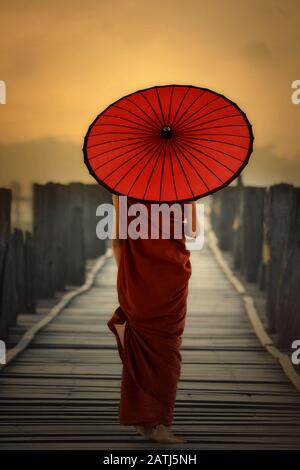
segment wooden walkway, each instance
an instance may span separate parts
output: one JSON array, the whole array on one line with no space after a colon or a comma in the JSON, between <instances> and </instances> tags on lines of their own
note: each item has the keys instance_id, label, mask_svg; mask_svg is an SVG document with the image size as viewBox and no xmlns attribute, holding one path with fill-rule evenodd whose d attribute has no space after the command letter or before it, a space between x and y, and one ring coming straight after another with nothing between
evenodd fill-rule
<instances>
[{"instance_id":1,"label":"wooden walkway","mask_svg":"<svg viewBox=\"0 0 300 470\"><path fill-rule=\"evenodd\" d=\"M188 439L188 443L171 449L293 449L300 448L300 395L285 376L277 362L260 346L246 315L242 299L227 279L207 246L201 252L192 252L193 273L190 281L188 314L181 352L183 359L181 379L179 383L175 412L174 431ZM22 354L0 373L0 448L29 449L158 449L167 447L145 441L132 428L118 425L118 406L121 366L114 337L105 324L117 305L115 284L116 270L114 260L110 257L97 275L93 288L72 300L56 319L45 327Z\"/></svg>"}]
</instances>

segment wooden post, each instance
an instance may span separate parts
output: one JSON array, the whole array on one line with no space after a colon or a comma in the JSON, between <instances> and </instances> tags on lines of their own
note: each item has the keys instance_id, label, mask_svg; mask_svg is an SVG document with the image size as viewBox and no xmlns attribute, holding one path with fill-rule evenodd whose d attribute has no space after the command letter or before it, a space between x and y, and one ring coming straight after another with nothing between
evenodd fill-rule
<instances>
[{"instance_id":1,"label":"wooden post","mask_svg":"<svg viewBox=\"0 0 300 470\"><path fill-rule=\"evenodd\" d=\"M242 200L242 186L238 185L236 189L236 205L235 214L232 227L233 227L233 242L232 246L233 264L235 269L240 269L242 260L241 232L241 222Z\"/></svg>"},{"instance_id":2,"label":"wooden post","mask_svg":"<svg viewBox=\"0 0 300 470\"><path fill-rule=\"evenodd\" d=\"M240 236L241 250L241 258L240 265L241 271L247 281L252 282L256 282L258 278L259 267L262 259L263 224L264 204L264 199L265 189L263 188L246 186L242 188L241 193L240 216L241 224L240 228L241 232Z\"/></svg>"},{"instance_id":3,"label":"wooden post","mask_svg":"<svg viewBox=\"0 0 300 470\"><path fill-rule=\"evenodd\" d=\"M7 264L6 266L8 246L11 230L11 207L12 195L11 190L4 188L0 188L0 339L6 339L8 332L7 314L6 295L5 290L7 275Z\"/></svg>"},{"instance_id":4,"label":"wooden post","mask_svg":"<svg viewBox=\"0 0 300 470\"><path fill-rule=\"evenodd\" d=\"M11 209L12 195L11 190L4 188L0 188L0 240L4 241L8 241L11 231Z\"/></svg>"},{"instance_id":5,"label":"wooden post","mask_svg":"<svg viewBox=\"0 0 300 470\"><path fill-rule=\"evenodd\" d=\"M212 195L211 200L211 215L210 215L212 227L218 239L219 239L219 232L221 208L221 201L220 192L217 192Z\"/></svg>"},{"instance_id":6,"label":"wooden post","mask_svg":"<svg viewBox=\"0 0 300 470\"><path fill-rule=\"evenodd\" d=\"M101 186L92 184L94 185L85 185L83 210L84 230L86 253L87 258L94 258L104 253L106 246L105 240L98 239L96 233L96 226L99 220L99 219L96 215L96 210L99 205L103 203L112 203L111 193Z\"/></svg>"},{"instance_id":7,"label":"wooden post","mask_svg":"<svg viewBox=\"0 0 300 470\"><path fill-rule=\"evenodd\" d=\"M285 242L281 259L281 270L276 290L274 292L274 296L276 300L276 329L278 333L278 343L282 348L290 349L293 341L300 338L300 244L300 188L294 188L292 191L292 203L290 208L289 225L281 228L286 232Z\"/></svg>"},{"instance_id":8,"label":"wooden post","mask_svg":"<svg viewBox=\"0 0 300 470\"><path fill-rule=\"evenodd\" d=\"M70 222L69 219L70 215L69 211L70 206L68 186L60 184L55 184L55 191L56 195L55 200L55 218L53 228L53 240L54 248L53 246L54 264L55 290L62 291L65 289L67 280L67 264L68 260L67 256L68 246L68 226Z\"/></svg>"},{"instance_id":9,"label":"wooden post","mask_svg":"<svg viewBox=\"0 0 300 470\"><path fill-rule=\"evenodd\" d=\"M220 204L219 236L219 245L222 250L231 250L233 246L233 236L234 234L233 229L233 225L234 221L237 202L236 198L237 194L236 187L228 187L220 191L220 195L221 199Z\"/></svg>"},{"instance_id":10,"label":"wooden post","mask_svg":"<svg viewBox=\"0 0 300 470\"><path fill-rule=\"evenodd\" d=\"M34 210L34 233L36 248L35 258L36 262L35 268L36 272L37 295L41 298L49 297L53 297L55 292L55 245L53 242L54 235L55 217L56 211L55 186L52 182L45 185L34 184L33 198Z\"/></svg>"},{"instance_id":11,"label":"wooden post","mask_svg":"<svg viewBox=\"0 0 300 470\"><path fill-rule=\"evenodd\" d=\"M288 234L287 228L290 227L292 214L293 198L293 186L286 184L278 184L270 187L266 194L265 211L264 255L266 270L266 296L267 305L266 309L268 321L268 328L271 333L276 333L277 315L277 294L280 277L282 273L282 261L284 249L287 242Z\"/></svg>"},{"instance_id":12,"label":"wooden post","mask_svg":"<svg viewBox=\"0 0 300 470\"><path fill-rule=\"evenodd\" d=\"M11 235L9 241L7 242L2 271L2 279L1 306L0 331L1 339L7 339L9 334L9 328L16 324L17 316L17 301L16 278L15 248L14 245L13 235Z\"/></svg>"},{"instance_id":13,"label":"wooden post","mask_svg":"<svg viewBox=\"0 0 300 470\"><path fill-rule=\"evenodd\" d=\"M70 220L68 234L68 258L67 281L69 285L80 285L84 283L85 279L85 261L84 238L83 225L82 208L78 206L71 207Z\"/></svg>"},{"instance_id":14,"label":"wooden post","mask_svg":"<svg viewBox=\"0 0 300 470\"><path fill-rule=\"evenodd\" d=\"M39 184L34 184L33 189L33 227L35 243L35 262L36 282L37 296L42 298L45 294L46 288L44 285L47 271L45 261L45 231L44 220L46 216L45 205L45 195L46 191L44 186Z\"/></svg>"},{"instance_id":15,"label":"wooden post","mask_svg":"<svg viewBox=\"0 0 300 470\"><path fill-rule=\"evenodd\" d=\"M25 296L26 298L25 289L25 255L23 233L21 229L15 229L13 233L12 240L14 247L14 259L16 275L17 304L17 309L18 313L26 312L26 303Z\"/></svg>"},{"instance_id":16,"label":"wooden post","mask_svg":"<svg viewBox=\"0 0 300 470\"><path fill-rule=\"evenodd\" d=\"M36 288L35 263L35 259L34 238L32 234L27 231L25 235L25 251L24 255L25 259L25 313L36 313Z\"/></svg>"}]
</instances>

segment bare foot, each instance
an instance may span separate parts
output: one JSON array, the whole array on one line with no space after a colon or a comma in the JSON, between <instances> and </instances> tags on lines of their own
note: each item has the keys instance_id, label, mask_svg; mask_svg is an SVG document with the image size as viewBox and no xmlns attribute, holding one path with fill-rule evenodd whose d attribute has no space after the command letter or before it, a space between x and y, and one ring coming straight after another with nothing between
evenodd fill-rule
<instances>
[{"instance_id":1,"label":"bare foot","mask_svg":"<svg viewBox=\"0 0 300 470\"><path fill-rule=\"evenodd\" d=\"M160 443L183 443L187 441L184 438L176 436L173 434L170 428L162 424L160 424L153 428L150 436L151 440L153 440Z\"/></svg>"},{"instance_id":2,"label":"bare foot","mask_svg":"<svg viewBox=\"0 0 300 470\"><path fill-rule=\"evenodd\" d=\"M138 433L147 439L150 439L151 435L153 430L151 426L144 426L136 425L135 428Z\"/></svg>"}]
</instances>

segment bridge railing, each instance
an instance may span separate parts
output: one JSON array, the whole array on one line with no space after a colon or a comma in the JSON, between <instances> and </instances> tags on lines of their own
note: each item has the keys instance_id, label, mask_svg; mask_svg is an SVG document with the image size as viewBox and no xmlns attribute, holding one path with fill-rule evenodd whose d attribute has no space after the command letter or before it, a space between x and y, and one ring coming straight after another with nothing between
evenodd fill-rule
<instances>
[{"instance_id":1,"label":"bridge railing","mask_svg":"<svg viewBox=\"0 0 300 470\"><path fill-rule=\"evenodd\" d=\"M300 339L300 188L285 184L277 184L266 188L247 186L228 187L214 194L212 198L211 222L217 236L220 248L231 252L233 265L247 281L256 283L260 290L264 290L266 295L266 314L269 332L274 334L277 344L284 349L290 348L292 342L296 339Z\"/></svg>"},{"instance_id":2,"label":"bridge railing","mask_svg":"<svg viewBox=\"0 0 300 470\"><path fill-rule=\"evenodd\" d=\"M9 189L0 189L0 339L7 339L10 327L16 324L18 314L34 312L38 298L52 297L56 292L64 290L67 285L81 285L84 281L86 260L97 257L105 251L105 242L97 239L95 229L97 221L96 208L101 202L112 202L110 193L98 185L87 185L80 183L72 183L68 185L49 183L45 185L35 184L33 188L33 233L11 228L11 209L12 195ZM275 334L279 345L287 349L295 338L300 340L300 189L287 184L280 184L265 188L248 186L228 187L214 194L212 200L211 221L219 241L220 248L231 253L234 265L247 281L256 283L260 289L265 291L266 299L266 311L269 332Z\"/></svg>"},{"instance_id":3,"label":"bridge railing","mask_svg":"<svg viewBox=\"0 0 300 470\"><path fill-rule=\"evenodd\" d=\"M97 257L106 251L106 240L99 240L96 235L96 209L102 202L111 202L111 194L99 185L88 185L80 183L72 183L67 185L52 183L43 185L33 184L33 232L25 231L11 227L11 216L12 194L10 189L0 188L0 339L8 340L9 334L9 328L16 325L18 315L24 313L35 313L37 299L53 297L56 292L65 290L67 285L77 286L83 284L85 280L85 270L86 260Z\"/></svg>"}]
</instances>

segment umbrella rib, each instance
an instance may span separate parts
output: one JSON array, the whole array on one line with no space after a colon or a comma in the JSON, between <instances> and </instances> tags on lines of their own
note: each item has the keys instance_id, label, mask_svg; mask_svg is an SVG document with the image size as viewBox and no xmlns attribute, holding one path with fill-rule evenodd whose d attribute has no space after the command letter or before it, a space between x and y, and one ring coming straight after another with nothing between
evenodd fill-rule
<instances>
[{"instance_id":1,"label":"umbrella rib","mask_svg":"<svg viewBox=\"0 0 300 470\"><path fill-rule=\"evenodd\" d=\"M160 194L159 198L161 201L162 187L163 177L165 161L166 157L166 150L167 144L165 140L164 145L164 153L162 167L161 175L160 186Z\"/></svg>"},{"instance_id":2,"label":"umbrella rib","mask_svg":"<svg viewBox=\"0 0 300 470\"><path fill-rule=\"evenodd\" d=\"M191 138L198 135L201 136L226 136L233 137L244 138L249 139L249 137L244 135L233 134L221 133L201 133L203 132L198 133L194 132L186 132L184 133L184 137L186 137ZM180 135L178 132L177 137L180 137Z\"/></svg>"},{"instance_id":3,"label":"umbrella rib","mask_svg":"<svg viewBox=\"0 0 300 470\"><path fill-rule=\"evenodd\" d=\"M142 142L149 141L149 137L142 139L138 139L135 137L132 138L118 139L117 142L121 142L133 140L135 141ZM87 146L87 149L89 149L103 145L112 143L116 143L116 140L109 140L111 141L100 142L96 144L90 145Z\"/></svg>"},{"instance_id":4,"label":"umbrella rib","mask_svg":"<svg viewBox=\"0 0 300 470\"><path fill-rule=\"evenodd\" d=\"M208 191L210 190L210 189L205 181L197 169L192 163L184 154L184 153L181 148L180 143L178 146L178 149L181 153L187 162L192 166L194 170L197 174L198 176L201 180Z\"/></svg>"},{"instance_id":5,"label":"umbrella rib","mask_svg":"<svg viewBox=\"0 0 300 470\"><path fill-rule=\"evenodd\" d=\"M90 160L88 161L94 160L94 159L99 157L107 153L109 153L116 150L123 149L123 148L138 144L138 142L134 143L132 143L125 145L120 146L113 149L111 149L105 150L105 151L88 158ZM147 142L143 142L136 148L142 147ZM149 139L146 140L149 141ZM124 152L125 153L128 151Z\"/></svg>"},{"instance_id":6,"label":"umbrella rib","mask_svg":"<svg viewBox=\"0 0 300 470\"><path fill-rule=\"evenodd\" d=\"M229 107L231 107L231 105L229 104L222 106L209 111L206 113L190 121L179 128L178 129L179 132L185 129L186 129L187 126L189 126L193 123L210 115L213 114L213 113Z\"/></svg>"},{"instance_id":7,"label":"umbrella rib","mask_svg":"<svg viewBox=\"0 0 300 470\"><path fill-rule=\"evenodd\" d=\"M186 149L184 150L187 152L201 164L210 172L223 184L224 183L215 172L200 159L191 152L190 150ZM181 146L181 144L178 144L178 146ZM183 146L186 144L182 143ZM206 154L202 152L204 155Z\"/></svg>"},{"instance_id":8,"label":"umbrella rib","mask_svg":"<svg viewBox=\"0 0 300 470\"><path fill-rule=\"evenodd\" d=\"M144 119L143 117L133 112L133 111L126 108L124 108L118 105L115 105L116 108L120 109L129 113L130 114L131 114L137 118L142 120L143 121L148 125L149 124L149 120ZM153 126L148 126L150 127L154 130L156 130L157 129ZM149 118L148 114L147 117L148 118Z\"/></svg>"},{"instance_id":9,"label":"umbrella rib","mask_svg":"<svg viewBox=\"0 0 300 470\"><path fill-rule=\"evenodd\" d=\"M234 173L234 171L226 165L225 164L221 162L217 159L209 155L205 152L202 149L201 151L196 149L192 146L188 144L185 142L181 142L182 145L186 145L187 147L191 148L196 151L201 153L212 160L216 162L225 168L232 173Z\"/></svg>"},{"instance_id":10,"label":"umbrella rib","mask_svg":"<svg viewBox=\"0 0 300 470\"><path fill-rule=\"evenodd\" d=\"M146 128L150 130L148 131L153 131L154 129L154 127L152 126L145 126L144 124L140 124L136 121L134 121L130 119L123 116L107 115L109 114L104 115L104 113L101 117L101 119L104 118L112 118L124 120L124 121L132 123L138 126L140 126L141 129L145 129ZM147 122L145 119L144 121L147 123ZM108 125L110 125L109 123Z\"/></svg>"},{"instance_id":11,"label":"umbrella rib","mask_svg":"<svg viewBox=\"0 0 300 470\"><path fill-rule=\"evenodd\" d=\"M151 108L153 112L157 118L159 122L163 127L164 125L161 121L159 117L148 98L145 96L143 92L141 94L145 100Z\"/></svg>"},{"instance_id":12,"label":"umbrella rib","mask_svg":"<svg viewBox=\"0 0 300 470\"><path fill-rule=\"evenodd\" d=\"M173 184L176 197L177 200L178 198L177 189L176 187L174 171L173 162L172 156L170 152L170 148L168 145L170 160L171 168Z\"/></svg>"},{"instance_id":13,"label":"umbrella rib","mask_svg":"<svg viewBox=\"0 0 300 470\"><path fill-rule=\"evenodd\" d=\"M220 120L234 117L241 117L240 114L231 114L228 116L224 116L217 118L211 119L208 121L203 122L194 126L189 127L188 130L191 131L189 130L199 129L200 131L208 129L212 129L215 127L202 127L200 126L205 126L205 124L207 124L211 122L222 121ZM223 126L218 126L220 127L224 127L226 126L221 125ZM232 127L230 125L226 127ZM233 124L232 125L233 127ZM244 128L244 125L243 126Z\"/></svg>"},{"instance_id":14,"label":"umbrella rib","mask_svg":"<svg viewBox=\"0 0 300 470\"><path fill-rule=\"evenodd\" d=\"M141 157L141 159L137 162L123 175L122 176L119 180L114 186L113 189L115 189L120 183L128 174L136 165L142 158L146 158L144 157L145 156ZM154 154L156 153L156 149L155 148Z\"/></svg>"},{"instance_id":15,"label":"umbrella rib","mask_svg":"<svg viewBox=\"0 0 300 470\"><path fill-rule=\"evenodd\" d=\"M159 145L154 151L151 156L146 162L144 166L138 174L132 184L128 192L129 193L131 192L132 188L140 176L152 159L155 154L157 150L162 144L160 143Z\"/></svg>"},{"instance_id":16,"label":"umbrella rib","mask_svg":"<svg viewBox=\"0 0 300 470\"><path fill-rule=\"evenodd\" d=\"M202 123L189 127L189 131L190 130L197 128L201 130L203 128L199 127L202 126L211 122L216 122L216 121L225 119L235 117L241 117L241 115L239 114L235 114L233 115L223 116L218 118L214 118L208 121L206 121L203 123ZM223 127L222 125L221 127Z\"/></svg>"},{"instance_id":17,"label":"umbrella rib","mask_svg":"<svg viewBox=\"0 0 300 470\"><path fill-rule=\"evenodd\" d=\"M173 126L177 126L180 122L184 116L191 108L200 97L206 92L204 91L202 91L202 93L196 97L193 101L180 116L178 121L176 122L174 119Z\"/></svg>"},{"instance_id":18,"label":"umbrella rib","mask_svg":"<svg viewBox=\"0 0 300 470\"><path fill-rule=\"evenodd\" d=\"M171 92L169 105L168 114L167 124L168 124L170 120L171 106L172 101L174 92L174 85L172 86L172 90Z\"/></svg>"},{"instance_id":19,"label":"umbrella rib","mask_svg":"<svg viewBox=\"0 0 300 470\"><path fill-rule=\"evenodd\" d=\"M164 126L168 123L166 123L163 111L161 102L160 97L158 92L158 88L156 88L156 93L160 109L164 125Z\"/></svg>"},{"instance_id":20,"label":"umbrella rib","mask_svg":"<svg viewBox=\"0 0 300 470\"><path fill-rule=\"evenodd\" d=\"M192 87L188 87L175 113L172 120L172 124L170 125L171 129L174 125L174 122L183 103L183 102L185 99L187 95L187 94L191 88Z\"/></svg>"},{"instance_id":21,"label":"umbrella rib","mask_svg":"<svg viewBox=\"0 0 300 470\"><path fill-rule=\"evenodd\" d=\"M210 150L216 151L225 155L241 162L245 161L244 160L235 156L232 155L226 152L222 151L218 149L213 148L204 144L199 144L196 142L193 143L196 145L197 145L202 148L202 147L206 148ZM182 141L186 143L186 144L188 143L184 141L187 139L179 138L177 139L180 141ZM190 142L190 139L188 139L188 142ZM199 151L196 149L195 149L195 150Z\"/></svg>"},{"instance_id":22,"label":"umbrella rib","mask_svg":"<svg viewBox=\"0 0 300 470\"><path fill-rule=\"evenodd\" d=\"M181 168L183 174L189 187L190 191L193 196L194 198L195 196L195 195L191 187L188 179L181 162L178 156L175 148L171 142L171 145L172 147L178 162Z\"/></svg>"},{"instance_id":23,"label":"umbrella rib","mask_svg":"<svg viewBox=\"0 0 300 470\"><path fill-rule=\"evenodd\" d=\"M95 171L114 161L122 157L123 156L128 154L128 151L125 151L125 152L102 163L93 169L95 170ZM136 155L142 151L144 150L142 149L143 150L139 150L134 154ZM147 148L153 145L153 143L146 145ZM138 149L136 148L129 151L134 151ZM143 143L143 145L139 147L145 147Z\"/></svg>"},{"instance_id":24,"label":"umbrella rib","mask_svg":"<svg viewBox=\"0 0 300 470\"><path fill-rule=\"evenodd\" d=\"M219 97L215 97L210 101L204 104L199 108L196 110L190 115L186 117L180 125L181 126L185 127L185 123L189 121L193 116L201 111L206 107L215 101L219 99ZM178 130L181 130L182 127L179 127ZM178 126L178 123L177 124Z\"/></svg>"},{"instance_id":25,"label":"umbrella rib","mask_svg":"<svg viewBox=\"0 0 300 470\"><path fill-rule=\"evenodd\" d=\"M248 130L248 126L245 124L227 124L229 125L212 126L210 126L206 128L202 128L200 129L201 131L204 130L217 129L221 128L234 127L246 127ZM198 128L198 126L193 126L193 128Z\"/></svg>"},{"instance_id":26,"label":"umbrella rib","mask_svg":"<svg viewBox=\"0 0 300 470\"><path fill-rule=\"evenodd\" d=\"M101 135L120 134L137 135L144 136L155 137L156 135L155 133L145 132L138 132L120 131L113 131L109 132L102 132L90 135L90 138Z\"/></svg>"},{"instance_id":27,"label":"umbrella rib","mask_svg":"<svg viewBox=\"0 0 300 470\"><path fill-rule=\"evenodd\" d=\"M128 101L134 105L141 111L145 114L148 119L154 124L155 128L156 131L157 129L157 123L150 115L146 113L144 109L136 103L128 98L127 99ZM146 122L148 121L146 120L145 120Z\"/></svg>"},{"instance_id":28,"label":"umbrella rib","mask_svg":"<svg viewBox=\"0 0 300 470\"><path fill-rule=\"evenodd\" d=\"M157 145L158 144L153 144L152 143L151 148L145 149L145 151L141 153L143 154L142 155L133 165L126 173L122 175L118 182L115 184L113 188L115 189L115 188L128 174L143 158L145 158L149 151L152 151L155 145ZM135 158L137 156L142 154L139 152L138 152L123 162L116 168L109 173L109 174L104 177L103 181L104 181L108 178L115 172L117 171L123 166ZM145 152L145 156L144 154Z\"/></svg>"},{"instance_id":29,"label":"umbrella rib","mask_svg":"<svg viewBox=\"0 0 300 470\"><path fill-rule=\"evenodd\" d=\"M143 130L146 128L140 127L140 128L138 127L128 126L124 124L111 123L109 124L99 123L101 124L95 124L94 127L107 126L112 127L121 127L135 130L140 131L138 130ZM149 129L149 133L153 133L152 129L151 132Z\"/></svg>"},{"instance_id":30,"label":"umbrella rib","mask_svg":"<svg viewBox=\"0 0 300 470\"><path fill-rule=\"evenodd\" d=\"M236 144L229 142L218 140L204 138L198 137L193 137L192 139L193 143L195 140L200 141L205 141L218 143L225 144L246 150L249 148ZM185 138L185 136L181 136L181 138ZM191 138L186 138L189 140L191 140Z\"/></svg>"},{"instance_id":31,"label":"umbrella rib","mask_svg":"<svg viewBox=\"0 0 300 470\"><path fill-rule=\"evenodd\" d=\"M148 188L148 187L153 174L158 161L160 157L162 148L163 148L163 144L161 142L161 147L159 155L156 160L154 165L151 171L151 173L148 180L143 196L144 199L147 192Z\"/></svg>"}]
</instances>

